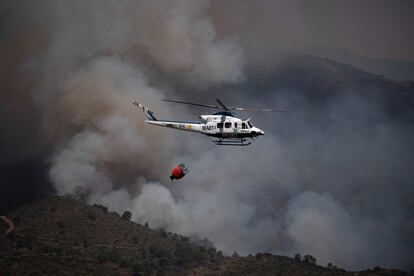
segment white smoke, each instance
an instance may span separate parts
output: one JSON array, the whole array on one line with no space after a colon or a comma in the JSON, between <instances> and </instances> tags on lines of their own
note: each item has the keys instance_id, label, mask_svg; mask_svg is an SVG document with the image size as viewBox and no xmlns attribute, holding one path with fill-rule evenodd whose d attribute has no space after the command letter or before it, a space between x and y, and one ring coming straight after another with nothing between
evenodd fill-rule
<instances>
[{"instance_id":1,"label":"white smoke","mask_svg":"<svg viewBox=\"0 0 414 276\"><path fill-rule=\"evenodd\" d=\"M245 80L247 75L245 65L263 61L272 66L274 51L289 48L299 49L306 41L304 28L306 20L296 8L300 1L289 5L277 2L241 3L202 0L162 1L55 1L25 2L11 10L18 20L13 25L23 38L8 45L12 57L21 50L24 54L19 66L27 80L34 80L29 93L41 117L42 136L53 152L49 175L57 192L80 195L92 203L101 203L118 212L131 211L135 221L187 235L206 237L214 242L217 248L229 254L236 250L241 254L252 254L264 251L292 256L296 252L314 255L323 266L330 262L353 270L375 265L411 266L413 219L410 213L411 175L407 165L413 160L409 139L411 132L389 122L373 102L351 96L333 100L321 109L325 112L322 120L307 108L307 98L280 91L278 102L297 102L298 111L287 117L261 117L260 121L267 134L247 148L214 147L206 137L143 125L144 116L130 102L140 100L162 118L174 119L190 115L185 108L171 107L159 100L168 95L198 102L197 91L209 91ZM172 167L184 160L191 172L179 182L170 182L168 177ZM245 97L250 104L262 95L267 106L275 104L274 91L247 96L234 94L236 100Z\"/></svg>"},{"instance_id":2,"label":"white smoke","mask_svg":"<svg viewBox=\"0 0 414 276\"><path fill-rule=\"evenodd\" d=\"M296 248L301 250L304 254L314 254L323 263L327 263L333 260L347 267L354 265L355 259L362 263L367 263L367 260L361 260L367 258L366 254L368 247L364 238L360 236L362 224L353 221L350 215L329 196L325 195L319 195L313 192L305 192L297 197L293 198L288 208L286 219L287 219L288 235L296 246Z\"/></svg>"}]
</instances>

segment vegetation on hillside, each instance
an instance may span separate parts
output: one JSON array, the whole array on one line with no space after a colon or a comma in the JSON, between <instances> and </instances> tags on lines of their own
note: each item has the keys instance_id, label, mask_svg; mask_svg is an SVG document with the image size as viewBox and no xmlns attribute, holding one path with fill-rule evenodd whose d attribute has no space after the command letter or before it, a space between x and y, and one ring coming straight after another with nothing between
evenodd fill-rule
<instances>
[{"instance_id":1,"label":"vegetation on hillside","mask_svg":"<svg viewBox=\"0 0 414 276\"><path fill-rule=\"evenodd\" d=\"M100 205L91 206L70 197L60 197L54 196L14 211L11 216L16 225L16 230L11 237L0 236L0 267L1 275L167 275L344 275L348 273L331 265L327 268L317 265L314 257L308 255L292 258L263 253L255 256L241 257L235 252L232 257L223 256L222 252L215 249L211 242L206 240L195 242L186 237L160 229L156 230L130 221L131 213L126 212L121 216ZM405 275L403 271L378 268L357 273L355 275Z\"/></svg>"}]
</instances>

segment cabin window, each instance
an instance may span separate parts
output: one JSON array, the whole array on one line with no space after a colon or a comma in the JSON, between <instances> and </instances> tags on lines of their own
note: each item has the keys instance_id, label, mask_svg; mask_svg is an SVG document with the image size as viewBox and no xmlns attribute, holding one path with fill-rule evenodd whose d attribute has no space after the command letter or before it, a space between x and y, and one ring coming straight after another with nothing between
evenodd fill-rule
<instances>
[{"instance_id":1,"label":"cabin window","mask_svg":"<svg viewBox=\"0 0 414 276\"><path fill-rule=\"evenodd\" d=\"M236 129L238 127L238 123L236 123L238 122L234 123Z\"/></svg>"},{"instance_id":2,"label":"cabin window","mask_svg":"<svg viewBox=\"0 0 414 276\"><path fill-rule=\"evenodd\" d=\"M242 125L242 129L247 129L247 126L245 122L243 122Z\"/></svg>"},{"instance_id":3,"label":"cabin window","mask_svg":"<svg viewBox=\"0 0 414 276\"><path fill-rule=\"evenodd\" d=\"M225 128L231 128L231 122L226 122L225 124Z\"/></svg>"},{"instance_id":4,"label":"cabin window","mask_svg":"<svg viewBox=\"0 0 414 276\"><path fill-rule=\"evenodd\" d=\"M217 128L222 129L223 127L223 123L217 123Z\"/></svg>"}]
</instances>

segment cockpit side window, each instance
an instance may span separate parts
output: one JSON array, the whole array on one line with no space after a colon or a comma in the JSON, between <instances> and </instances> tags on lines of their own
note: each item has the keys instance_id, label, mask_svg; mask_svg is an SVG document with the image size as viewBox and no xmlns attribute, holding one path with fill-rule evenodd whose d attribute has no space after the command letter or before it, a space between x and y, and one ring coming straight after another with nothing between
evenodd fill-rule
<instances>
[{"instance_id":1,"label":"cockpit side window","mask_svg":"<svg viewBox=\"0 0 414 276\"><path fill-rule=\"evenodd\" d=\"M247 121L248 124L250 128L253 128L253 126L251 122L249 121Z\"/></svg>"}]
</instances>

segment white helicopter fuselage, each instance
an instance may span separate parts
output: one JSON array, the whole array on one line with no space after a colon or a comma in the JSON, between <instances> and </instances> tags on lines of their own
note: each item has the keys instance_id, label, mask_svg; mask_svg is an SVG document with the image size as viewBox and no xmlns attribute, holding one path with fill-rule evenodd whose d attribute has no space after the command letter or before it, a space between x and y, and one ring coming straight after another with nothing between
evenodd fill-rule
<instances>
[{"instance_id":1,"label":"white helicopter fuselage","mask_svg":"<svg viewBox=\"0 0 414 276\"><path fill-rule=\"evenodd\" d=\"M153 112L139 103L133 101L133 103L141 108L148 119L144 122L153 125L181 130L194 132L221 139L236 139L253 138L264 134L264 131L252 125L250 119L244 120L234 117L232 113L228 112L219 112L209 115L203 115L199 116L201 123L195 122L186 122L174 121L160 120L155 117Z\"/></svg>"},{"instance_id":2,"label":"white helicopter fuselage","mask_svg":"<svg viewBox=\"0 0 414 276\"><path fill-rule=\"evenodd\" d=\"M145 122L149 124L181 130L195 132L214 137L221 138L252 138L260 135L264 135L264 132L260 129L253 126L249 120L244 121L238 118L228 115L216 114L211 115L202 115L198 117L202 120L202 123L188 122L171 121L155 120L146 120Z\"/></svg>"}]
</instances>

